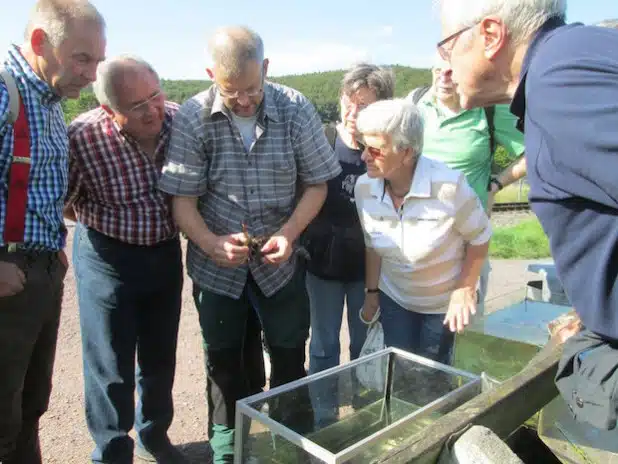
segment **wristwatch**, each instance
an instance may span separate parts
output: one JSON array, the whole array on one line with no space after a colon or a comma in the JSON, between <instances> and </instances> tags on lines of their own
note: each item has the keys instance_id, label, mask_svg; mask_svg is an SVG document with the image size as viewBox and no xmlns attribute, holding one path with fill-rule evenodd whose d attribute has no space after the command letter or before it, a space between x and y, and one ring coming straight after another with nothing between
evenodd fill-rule
<instances>
[{"instance_id":1,"label":"wristwatch","mask_svg":"<svg viewBox=\"0 0 618 464\"><path fill-rule=\"evenodd\" d=\"M379 289L377 288L365 288L365 292L366 294L373 293L379 293Z\"/></svg>"},{"instance_id":2,"label":"wristwatch","mask_svg":"<svg viewBox=\"0 0 618 464\"><path fill-rule=\"evenodd\" d=\"M497 187L497 191L498 191L502 190L504 186L503 185L496 177L491 177L487 187L487 191L489 192L492 191L492 185L496 185Z\"/></svg>"}]
</instances>

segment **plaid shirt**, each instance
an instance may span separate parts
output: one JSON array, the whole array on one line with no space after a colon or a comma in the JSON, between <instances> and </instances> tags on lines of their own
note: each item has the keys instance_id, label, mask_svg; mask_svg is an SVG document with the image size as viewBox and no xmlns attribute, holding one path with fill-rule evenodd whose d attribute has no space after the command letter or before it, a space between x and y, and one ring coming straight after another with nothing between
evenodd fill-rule
<instances>
[{"instance_id":1,"label":"plaid shirt","mask_svg":"<svg viewBox=\"0 0 618 464\"><path fill-rule=\"evenodd\" d=\"M256 140L248 153L245 149L240 134L214 86L192 98L182 105L174 120L171 140L160 184L161 189L173 195L199 197L198 209L209 229L217 236L240 232L242 222L246 223L251 234L270 236L279 230L291 216L295 206L296 185L298 177L306 184L323 183L339 174L341 168L325 136L320 119L312 104L300 93L287 87L266 82L264 100L258 113L256 129ZM189 275L201 288L238 299L243 291L249 270L265 295L270 296L285 285L293 275L296 264L296 252L287 263L276 265L253 262L237 268L220 267L193 243L189 242L187 264Z\"/></svg>"},{"instance_id":2,"label":"plaid shirt","mask_svg":"<svg viewBox=\"0 0 618 464\"><path fill-rule=\"evenodd\" d=\"M24 247L57 251L64 248L66 235L62 210L67 187L68 169L68 145L67 132L59 97L55 95L49 85L38 77L15 45L10 47L4 66L15 78L22 101L26 109L30 132L31 154L24 242ZM13 126L7 123L9 110L9 96L5 84L0 81L0 245L5 246L2 236L5 224L9 173L12 162L13 142Z\"/></svg>"},{"instance_id":3,"label":"plaid shirt","mask_svg":"<svg viewBox=\"0 0 618 464\"><path fill-rule=\"evenodd\" d=\"M171 121L178 108L177 104L166 101L164 123L153 158L143 151L129 135L122 131L102 108L97 108L79 116L69 125L70 152L69 175L69 191L66 204L73 207L80 222L110 237L129 244L148 246L177 236L177 230L171 214L170 198L157 188L164 159L164 153L170 137Z\"/></svg>"}]
</instances>

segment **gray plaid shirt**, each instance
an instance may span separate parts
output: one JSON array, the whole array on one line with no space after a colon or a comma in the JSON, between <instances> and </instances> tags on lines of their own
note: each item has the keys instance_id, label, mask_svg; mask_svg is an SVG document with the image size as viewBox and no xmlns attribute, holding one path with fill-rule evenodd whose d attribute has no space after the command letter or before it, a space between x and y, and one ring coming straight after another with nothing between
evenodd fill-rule
<instances>
[{"instance_id":1,"label":"gray plaid shirt","mask_svg":"<svg viewBox=\"0 0 618 464\"><path fill-rule=\"evenodd\" d=\"M240 232L242 222L246 223L250 234L270 236L279 230L291 216L296 204L296 186L298 178L305 184L323 183L338 175L341 168L325 136L320 119L313 105L300 93L282 85L266 82L264 100L258 113L256 129L256 140L248 153L245 149L241 136L214 85L183 104L173 120L172 133L160 182L160 188L171 195L199 197L198 210L209 228L216 236ZM296 264L296 252L287 263L276 265L253 262L237 268L220 267L193 243L189 242L187 257L188 274L200 288L238 299L243 291L249 270L265 295L270 296L285 285L293 275Z\"/></svg>"}]
</instances>

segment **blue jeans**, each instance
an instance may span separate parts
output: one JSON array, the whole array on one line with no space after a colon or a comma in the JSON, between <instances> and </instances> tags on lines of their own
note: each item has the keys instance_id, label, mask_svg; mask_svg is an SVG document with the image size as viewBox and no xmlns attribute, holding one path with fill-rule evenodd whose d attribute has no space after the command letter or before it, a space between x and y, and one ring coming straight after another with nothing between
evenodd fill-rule
<instances>
[{"instance_id":1,"label":"blue jeans","mask_svg":"<svg viewBox=\"0 0 618 464\"><path fill-rule=\"evenodd\" d=\"M133 441L128 434L135 424L139 444L152 451L169 444L167 433L173 417L172 389L173 385L183 277L180 245L178 240L172 240L153 246L134 246L110 238L78 223L75 232L73 255L79 305L84 369L86 421L96 446L92 454L92 462L121 464L133 462ZM136 385L139 397L137 408L133 399Z\"/></svg>"},{"instance_id":2,"label":"blue jeans","mask_svg":"<svg viewBox=\"0 0 618 464\"><path fill-rule=\"evenodd\" d=\"M380 318L383 328L385 345L395 347L409 352L441 363L451 365L453 356L454 334L443 324L444 314L424 314L405 309L381 291L379 296L381 312Z\"/></svg>"},{"instance_id":3,"label":"blue jeans","mask_svg":"<svg viewBox=\"0 0 618 464\"><path fill-rule=\"evenodd\" d=\"M313 374L340 365L340 335L344 305L344 300L347 305L348 324L350 339L350 360L358 358L366 337L367 328L359 318L359 311L364 302L364 281L346 282L322 279L307 271L306 280L306 285L310 303L311 323L310 358L309 374ZM322 427L336 419L338 406L338 385L330 384L324 380L311 385L310 391L317 425Z\"/></svg>"}]
</instances>

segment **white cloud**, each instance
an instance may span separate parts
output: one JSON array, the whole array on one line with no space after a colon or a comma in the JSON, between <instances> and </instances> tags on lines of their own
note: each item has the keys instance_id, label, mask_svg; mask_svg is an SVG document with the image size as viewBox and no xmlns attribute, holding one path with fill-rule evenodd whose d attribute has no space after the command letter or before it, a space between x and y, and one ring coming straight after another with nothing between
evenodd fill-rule
<instances>
[{"instance_id":1,"label":"white cloud","mask_svg":"<svg viewBox=\"0 0 618 464\"><path fill-rule=\"evenodd\" d=\"M363 60L371 60L371 54L368 49L342 43L332 42L290 42L286 44L274 47L267 54L270 60L269 74L273 76L340 69L349 68L353 63Z\"/></svg>"},{"instance_id":2,"label":"white cloud","mask_svg":"<svg viewBox=\"0 0 618 464\"><path fill-rule=\"evenodd\" d=\"M393 35L394 29L392 25L385 25L381 30L379 35L382 37L390 37Z\"/></svg>"}]
</instances>

